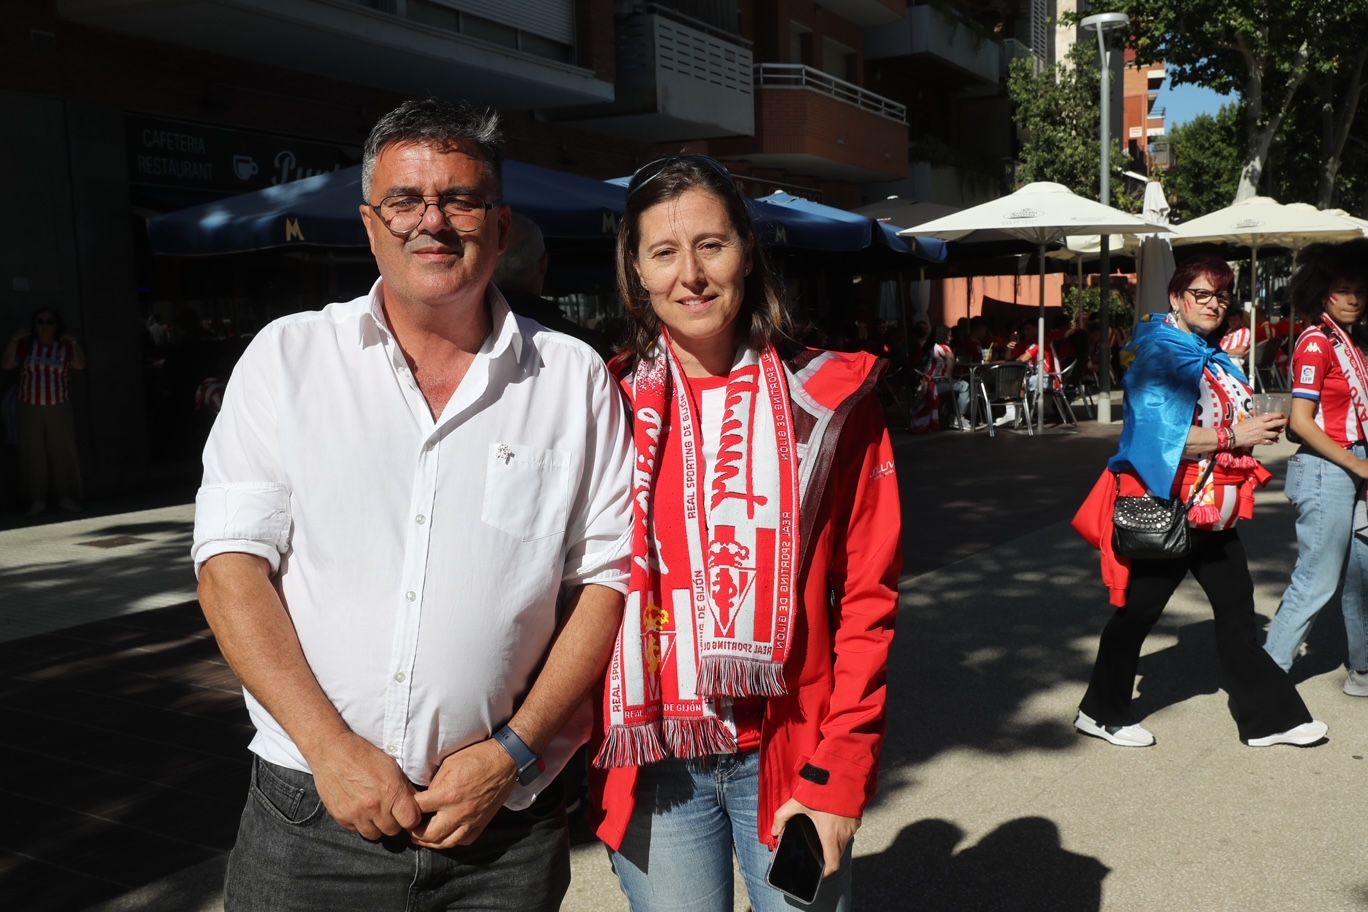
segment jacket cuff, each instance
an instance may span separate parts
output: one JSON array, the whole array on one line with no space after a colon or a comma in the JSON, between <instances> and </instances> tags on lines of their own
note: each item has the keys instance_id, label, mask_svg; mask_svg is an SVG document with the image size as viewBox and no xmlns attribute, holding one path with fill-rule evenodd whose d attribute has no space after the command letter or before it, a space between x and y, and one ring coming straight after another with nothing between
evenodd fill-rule
<instances>
[{"instance_id":1,"label":"jacket cuff","mask_svg":"<svg viewBox=\"0 0 1368 912\"><path fill-rule=\"evenodd\" d=\"M793 795L796 800L813 809L852 818L860 818L876 788L877 768L862 769L823 751L819 748L818 752L799 769Z\"/></svg>"}]
</instances>

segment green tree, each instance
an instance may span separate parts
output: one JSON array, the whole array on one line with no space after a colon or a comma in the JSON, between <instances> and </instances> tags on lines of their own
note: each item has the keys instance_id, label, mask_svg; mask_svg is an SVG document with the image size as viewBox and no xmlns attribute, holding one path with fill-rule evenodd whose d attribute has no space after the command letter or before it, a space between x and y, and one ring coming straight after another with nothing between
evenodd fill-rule
<instances>
[{"instance_id":1,"label":"green tree","mask_svg":"<svg viewBox=\"0 0 1368 912\"><path fill-rule=\"evenodd\" d=\"M1236 192L1243 158L1240 131L1239 105L1231 103L1223 106L1215 116L1202 114L1168 132L1174 162L1164 177L1164 188L1176 221L1185 221L1222 208L1230 203Z\"/></svg>"},{"instance_id":2,"label":"green tree","mask_svg":"<svg viewBox=\"0 0 1368 912\"><path fill-rule=\"evenodd\" d=\"M1094 199L1098 197L1099 163L1099 74L1096 47L1081 41L1074 46L1067 61L1051 67L1038 68L1034 57L1024 56L1012 61L1008 87L1020 140L1016 173L1018 186L1037 181L1050 181L1062 184L1079 195ZM1111 203L1121 209L1138 209L1138 201L1122 179L1112 178ZM1126 160L1119 142L1112 142L1111 161L1120 167Z\"/></svg>"},{"instance_id":3,"label":"green tree","mask_svg":"<svg viewBox=\"0 0 1368 912\"><path fill-rule=\"evenodd\" d=\"M1235 199L1256 194L1275 142L1299 104L1320 104L1323 112L1318 138L1321 149L1321 196L1329 199L1353 126L1365 77L1365 43L1368 39L1368 0L1125 0L1125 9L1132 17L1131 43L1141 60L1165 61L1171 83L1203 85L1222 93L1239 92L1241 99L1243 161Z\"/></svg>"}]
</instances>

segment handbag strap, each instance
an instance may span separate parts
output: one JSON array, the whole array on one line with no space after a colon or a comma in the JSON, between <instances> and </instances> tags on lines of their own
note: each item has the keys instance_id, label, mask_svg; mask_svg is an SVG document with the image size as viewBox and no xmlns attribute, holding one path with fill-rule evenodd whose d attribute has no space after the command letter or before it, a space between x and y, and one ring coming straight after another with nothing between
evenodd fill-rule
<instances>
[{"instance_id":1,"label":"handbag strap","mask_svg":"<svg viewBox=\"0 0 1368 912\"><path fill-rule=\"evenodd\" d=\"M1209 460L1208 467L1199 479L1191 494L1185 503L1185 509L1191 509L1207 480L1213 472L1216 462L1216 456L1214 452Z\"/></svg>"},{"instance_id":2,"label":"handbag strap","mask_svg":"<svg viewBox=\"0 0 1368 912\"><path fill-rule=\"evenodd\" d=\"M1215 454L1213 453L1207 468L1199 479L1191 494L1184 504L1185 509L1191 509L1194 504L1202 488L1214 469L1216 463ZM1119 496L1120 478L1119 472L1114 475L1118 497Z\"/></svg>"}]
</instances>

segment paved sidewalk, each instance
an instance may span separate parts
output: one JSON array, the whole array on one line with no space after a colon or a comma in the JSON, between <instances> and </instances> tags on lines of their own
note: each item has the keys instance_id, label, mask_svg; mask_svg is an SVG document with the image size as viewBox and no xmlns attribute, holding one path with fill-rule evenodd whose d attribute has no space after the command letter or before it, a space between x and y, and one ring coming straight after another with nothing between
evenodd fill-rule
<instances>
[{"instance_id":1,"label":"paved sidewalk","mask_svg":"<svg viewBox=\"0 0 1368 912\"><path fill-rule=\"evenodd\" d=\"M907 527L903 609L890 677L892 706L882 788L856 843L856 908L950 912L1116 910L1347 910L1368 908L1368 878L1353 860L1354 821L1368 809L1359 785L1368 738L1360 716L1368 704L1339 694L1344 632L1333 608L1322 618L1296 674L1312 712L1330 724L1330 742L1313 750L1249 749L1239 743L1217 684L1210 612L1196 584L1185 582L1147 644L1137 704L1160 743L1150 750L1124 750L1074 735L1070 724L1107 614L1094 558L1066 522L1114 448L1117 428L1086 426L1081 434L1035 438L947 433L928 438L900 438L897 445ZM0 744L6 814L0 816L0 908L24 910L218 911L224 852L231 843L246 784L248 727L237 688L198 615L188 563L189 507L174 508L0 532ZM1271 615L1296 555L1290 508L1280 493L1285 444L1270 451L1278 481L1260 496L1260 518L1243 528L1263 615ZM600 846L577 845L567 910L625 910Z\"/></svg>"}]
</instances>

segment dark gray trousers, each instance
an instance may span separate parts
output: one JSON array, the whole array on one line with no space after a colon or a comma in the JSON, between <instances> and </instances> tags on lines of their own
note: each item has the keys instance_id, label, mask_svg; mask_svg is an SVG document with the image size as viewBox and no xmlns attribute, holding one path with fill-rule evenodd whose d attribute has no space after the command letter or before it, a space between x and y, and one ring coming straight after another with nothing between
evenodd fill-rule
<instances>
[{"instance_id":1,"label":"dark gray trousers","mask_svg":"<svg viewBox=\"0 0 1368 912\"><path fill-rule=\"evenodd\" d=\"M441 852L412 846L405 834L372 842L340 826L322 805L311 776L254 758L250 787L235 846L230 854L225 889L225 912L446 912L450 910L508 910L512 912L559 909L570 880L568 829L563 799L555 786L524 811L500 810L475 844Z\"/></svg>"}]
</instances>

